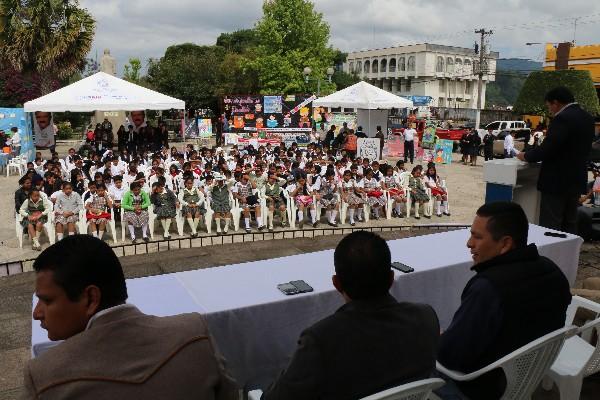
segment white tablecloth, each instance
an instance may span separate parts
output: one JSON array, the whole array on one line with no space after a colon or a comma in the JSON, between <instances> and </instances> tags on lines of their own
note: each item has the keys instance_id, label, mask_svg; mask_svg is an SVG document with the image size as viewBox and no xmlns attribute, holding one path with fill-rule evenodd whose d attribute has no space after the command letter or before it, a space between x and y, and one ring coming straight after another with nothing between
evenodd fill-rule
<instances>
[{"instance_id":1,"label":"white tablecloth","mask_svg":"<svg viewBox=\"0 0 600 400\"><path fill-rule=\"evenodd\" d=\"M211 331L227 361L227 366L240 385L250 387L268 384L287 363L302 330L333 312L342 305L342 299L330 283L333 272L333 250L318 252L267 260L137 279L127 280L129 301L145 313L161 316L195 311L205 315ZM389 241L393 261L400 261L415 268L415 272L408 274L397 273L391 292L399 301L410 301L430 304L437 312L442 328L447 327L460 303L460 295L466 283L473 275L471 257L466 245L469 234L468 229ZM541 254L555 261L573 285L575 281L582 239L571 234L565 239L544 236L545 229L531 224L528 241L537 244ZM295 296L286 296L277 290L277 284L302 278L314 288L314 292ZM34 354L49 340L37 321L32 322L32 342Z\"/></svg>"}]
</instances>

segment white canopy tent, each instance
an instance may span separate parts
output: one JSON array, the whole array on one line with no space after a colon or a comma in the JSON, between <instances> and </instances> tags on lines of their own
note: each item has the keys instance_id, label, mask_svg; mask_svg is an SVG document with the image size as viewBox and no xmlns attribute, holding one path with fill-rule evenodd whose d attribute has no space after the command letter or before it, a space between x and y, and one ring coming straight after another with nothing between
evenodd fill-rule
<instances>
[{"instance_id":1,"label":"white canopy tent","mask_svg":"<svg viewBox=\"0 0 600 400\"><path fill-rule=\"evenodd\" d=\"M76 112L110 111L123 110L127 111L150 110L185 109L185 102L129 82L103 72L100 72L46 95L25 103L24 108L25 112L43 111L48 112L63 112L67 111Z\"/></svg>"},{"instance_id":2,"label":"white canopy tent","mask_svg":"<svg viewBox=\"0 0 600 400\"><path fill-rule=\"evenodd\" d=\"M413 108L413 101L393 94L363 81L356 83L356 84L327 96L317 99L313 101L313 106L318 107L327 107L336 108L338 107L358 109L357 118L357 124L363 127L370 137L375 135L377 126L382 126L385 135L387 128L387 124L389 109L394 108Z\"/></svg>"}]
</instances>

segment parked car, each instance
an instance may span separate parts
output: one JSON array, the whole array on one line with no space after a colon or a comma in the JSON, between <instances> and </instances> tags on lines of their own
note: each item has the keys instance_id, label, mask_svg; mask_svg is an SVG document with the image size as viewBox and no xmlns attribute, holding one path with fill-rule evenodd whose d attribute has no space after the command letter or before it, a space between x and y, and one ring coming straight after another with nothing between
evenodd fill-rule
<instances>
[{"instance_id":1,"label":"parked car","mask_svg":"<svg viewBox=\"0 0 600 400\"><path fill-rule=\"evenodd\" d=\"M484 129L479 129L478 132L481 138L486 134L488 130L492 129L492 133L498 140L503 140L508 133L514 130L516 139L523 139L527 140L531 133L531 129L527 128L525 121L495 121L487 125L486 125Z\"/></svg>"}]
</instances>

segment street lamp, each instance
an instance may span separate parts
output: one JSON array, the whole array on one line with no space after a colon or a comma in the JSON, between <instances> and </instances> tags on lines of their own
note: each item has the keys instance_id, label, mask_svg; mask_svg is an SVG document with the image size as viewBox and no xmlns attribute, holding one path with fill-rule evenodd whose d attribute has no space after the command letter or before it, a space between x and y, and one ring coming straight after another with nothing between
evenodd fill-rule
<instances>
[{"instance_id":1,"label":"street lamp","mask_svg":"<svg viewBox=\"0 0 600 400\"><path fill-rule=\"evenodd\" d=\"M302 73L304 77L305 83L308 84L311 78L310 77L312 70L311 68L307 66L303 69ZM333 75L335 71L333 67L328 67L326 71L328 82L331 83L332 75ZM320 94L321 78L317 76L317 96L321 95Z\"/></svg>"}]
</instances>

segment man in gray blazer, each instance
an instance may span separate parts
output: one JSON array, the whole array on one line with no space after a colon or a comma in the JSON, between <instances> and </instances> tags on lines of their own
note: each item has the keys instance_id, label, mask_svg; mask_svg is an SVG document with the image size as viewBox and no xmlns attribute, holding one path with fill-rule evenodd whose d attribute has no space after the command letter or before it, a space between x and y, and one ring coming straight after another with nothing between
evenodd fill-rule
<instances>
[{"instance_id":1,"label":"man in gray blazer","mask_svg":"<svg viewBox=\"0 0 600 400\"><path fill-rule=\"evenodd\" d=\"M127 290L120 262L112 250L105 242L87 235L75 235L63 239L41 253L34 263L36 275L36 294L39 300L33 312L34 319L39 320L51 340L65 340L38 357L29 361L25 369L26 399L57 399L233 399L238 398L235 384L225 371L223 363L202 317L197 314L187 314L163 318L146 315L130 304L126 304Z\"/></svg>"},{"instance_id":2,"label":"man in gray blazer","mask_svg":"<svg viewBox=\"0 0 600 400\"><path fill-rule=\"evenodd\" d=\"M262 400L303 400L307 399L338 400L358 399L408 382L429 378L435 369L435 361L440 328L435 311L428 305L396 301L388 292L395 278L391 266L391 256L386 241L375 234L364 231L357 231L345 237L338 245L334 253L335 274L333 278L333 284L347 302L338 311L305 330L300 337L298 347L288 367L279 378L263 395Z\"/></svg>"}]
</instances>

